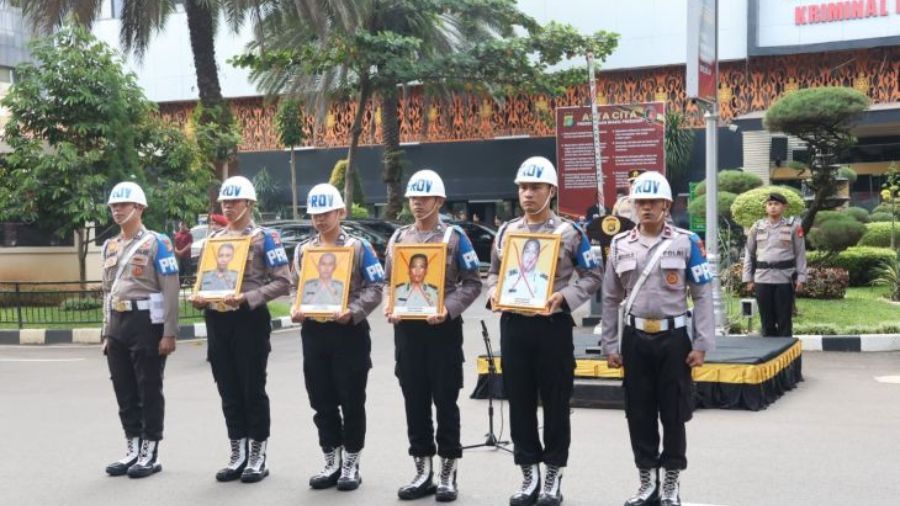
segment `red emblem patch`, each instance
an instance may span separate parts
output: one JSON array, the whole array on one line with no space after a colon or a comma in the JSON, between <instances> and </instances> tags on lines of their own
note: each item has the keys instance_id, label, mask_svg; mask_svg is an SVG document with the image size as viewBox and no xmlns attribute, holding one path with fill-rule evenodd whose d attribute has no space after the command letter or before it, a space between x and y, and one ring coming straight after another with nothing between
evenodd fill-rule
<instances>
[{"instance_id":1,"label":"red emblem patch","mask_svg":"<svg viewBox=\"0 0 900 506\"><path fill-rule=\"evenodd\" d=\"M803 238L804 236L803 228L802 227L798 227L797 230L797 235L799 238Z\"/></svg>"},{"instance_id":2,"label":"red emblem patch","mask_svg":"<svg viewBox=\"0 0 900 506\"><path fill-rule=\"evenodd\" d=\"M702 256L705 258L707 257L707 253L705 248L705 244L703 240L702 239L698 239L698 245Z\"/></svg>"},{"instance_id":3,"label":"red emblem patch","mask_svg":"<svg viewBox=\"0 0 900 506\"><path fill-rule=\"evenodd\" d=\"M142 275L145 269L141 266L136 265L132 267L132 276L137 277L143 276Z\"/></svg>"}]
</instances>

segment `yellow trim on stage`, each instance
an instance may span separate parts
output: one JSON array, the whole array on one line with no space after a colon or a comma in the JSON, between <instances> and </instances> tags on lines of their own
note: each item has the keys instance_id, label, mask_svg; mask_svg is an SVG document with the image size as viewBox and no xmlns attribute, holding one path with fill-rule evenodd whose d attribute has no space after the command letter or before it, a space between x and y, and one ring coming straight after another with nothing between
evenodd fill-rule
<instances>
[{"instance_id":1,"label":"yellow trim on stage","mask_svg":"<svg viewBox=\"0 0 900 506\"><path fill-rule=\"evenodd\" d=\"M706 382L740 384L760 384L772 378L789 365L802 354L802 344L799 340L784 352L770 361L760 364L730 364L708 363L691 371L695 382ZM576 359L575 378L588 378L621 379L623 375L623 369L611 369L607 367L605 359ZM486 357L479 357L476 366L479 375L488 374L488 363ZM499 357L494 359L498 374L502 372Z\"/></svg>"}]
</instances>

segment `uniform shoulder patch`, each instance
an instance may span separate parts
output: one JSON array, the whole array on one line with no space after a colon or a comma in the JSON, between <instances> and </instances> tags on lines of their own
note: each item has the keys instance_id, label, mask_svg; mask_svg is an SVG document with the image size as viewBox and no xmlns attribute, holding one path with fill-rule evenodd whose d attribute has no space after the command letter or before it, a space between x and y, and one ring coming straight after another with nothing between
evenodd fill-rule
<instances>
[{"instance_id":1,"label":"uniform shoulder patch","mask_svg":"<svg viewBox=\"0 0 900 506\"><path fill-rule=\"evenodd\" d=\"M283 266L289 263L286 253L281 243L280 236L277 231L266 228L262 228L263 242L263 247L266 265L270 268Z\"/></svg>"},{"instance_id":2,"label":"uniform shoulder patch","mask_svg":"<svg viewBox=\"0 0 900 506\"><path fill-rule=\"evenodd\" d=\"M171 241L167 235L153 232L156 237L157 247L155 258L155 267L158 273L165 276L172 275L177 275L179 271L176 257L174 255L174 249Z\"/></svg>"},{"instance_id":3,"label":"uniform shoulder patch","mask_svg":"<svg viewBox=\"0 0 900 506\"><path fill-rule=\"evenodd\" d=\"M690 255L686 269L687 275L692 282L696 284L705 284L712 281L712 274L706 256L706 252L704 244L697 234L689 232L691 246Z\"/></svg>"},{"instance_id":4,"label":"uniform shoulder patch","mask_svg":"<svg viewBox=\"0 0 900 506\"><path fill-rule=\"evenodd\" d=\"M362 277L370 282L383 282L385 279L385 272L371 244L366 240L358 237L361 247L361 257L360 268Z\"/></svg>"},{"instance_id":5,"label":"uniform shoulder patch","mask_svg":"<svg viewBox=\"0 0 900 506\"><path fill-rule=\"evenodd\" d=\"M480 262L476 252L469 238L462 228L456 225L451 226L458 238L457 256L456 260L458 266L461 270L472 271L478 270Z\"/></svg>"}]
</instances>

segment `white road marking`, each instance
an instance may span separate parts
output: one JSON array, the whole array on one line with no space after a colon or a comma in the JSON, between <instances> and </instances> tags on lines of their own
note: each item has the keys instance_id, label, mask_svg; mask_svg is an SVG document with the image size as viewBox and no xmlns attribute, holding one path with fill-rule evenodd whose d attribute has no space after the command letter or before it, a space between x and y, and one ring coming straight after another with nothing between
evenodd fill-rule
<instances>
[{"instance_id":1,"label":"white road marking","mask_svg":"<svg viewBox=\"0 0 900 506\"><path fill-rule=\"evenodd\" d=\"M55 362L76 362L86 360L83 358L78 358L56 359L18 359L0 358L0 362L34 362L38 363Z\"/></svg>"},{"instance_id":2,"label":"white road marking","mask_svg":"<svg viewBox=\"0 0 900 506\"><path fill-rule=\"evenodd\" d=\"M889 376L885 376L875 377L875 381L882 383L895 384L900 384L900 375L893 375Z\"/></svg>"}]
</instances>

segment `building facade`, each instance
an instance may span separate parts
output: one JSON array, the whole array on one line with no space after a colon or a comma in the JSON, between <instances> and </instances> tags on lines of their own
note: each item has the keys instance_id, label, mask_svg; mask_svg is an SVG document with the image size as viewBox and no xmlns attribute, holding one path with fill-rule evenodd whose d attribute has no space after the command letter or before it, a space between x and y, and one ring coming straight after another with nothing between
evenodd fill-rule
<instances>
[{"instance_id":1,"label":"building facade","mask_svg":"<svg viewBox=\"0 0 900 506\"><path fill-rule=\"evenodd\" d=\"M879 176L900 154L900 0L857 0L814 3L808 0L732 0L719 2L719 40L720 82L718 92L721 114L719 168L742 167L768 180L797 179L797 171L785 170L788 162L803 159L799 141L765 131L761 118L770 104L792 90L817 86L851 86L867 94L875 105L858 125L859 146L846 161L862 175L853 190L865 200L880 186ZM588 103L587 85L570 88L563 96L517 95L498 100L459 93L447 101L429 98L413 87L403 97L400 104L401 132L409 171L428 166L445 175L450 203L485 221L511 212L515 189L510 182L519 162L531 154L555 158L553 108ZM612 0L520 0L521 8L542 22L553 20L570 23L583 31L609 30L621 34L618 48L603 65L596 96L600 103L664 101L668 109L683 112L697 132L689 176L683 181L674 181L677 191L685 192L688 180L703 179L704 155L701 111L685 94L685 59L687 43L687 7L684 1L644 0L624 3ZM241 171L251 176L264 167L280 185L284 203L290 202L288 154L279 144L273 126L275 106L261 97L243 70L232 68L226 61L242 51L250 36L249 27L234 35L222 25L216 41L223 90L242 128ZM184 14L171 17L162 37L155 37L142 63L130 62L141 84L166 118L186 126L197 95ZM344 156L354 106L351 102L332 105L321 124L308 120L308 144L299 151L299 191L303 195L310 186L327 178L335 162ZM385 192L381 177L380 126L377 101L366 105L359 169L366 201L377 207L384 203ZM119 44L115 0L105 0L106 17L96 24L94 32L111 44ZM579 59L567 65L584 65Z\"/></svg>"}]
</instances>

